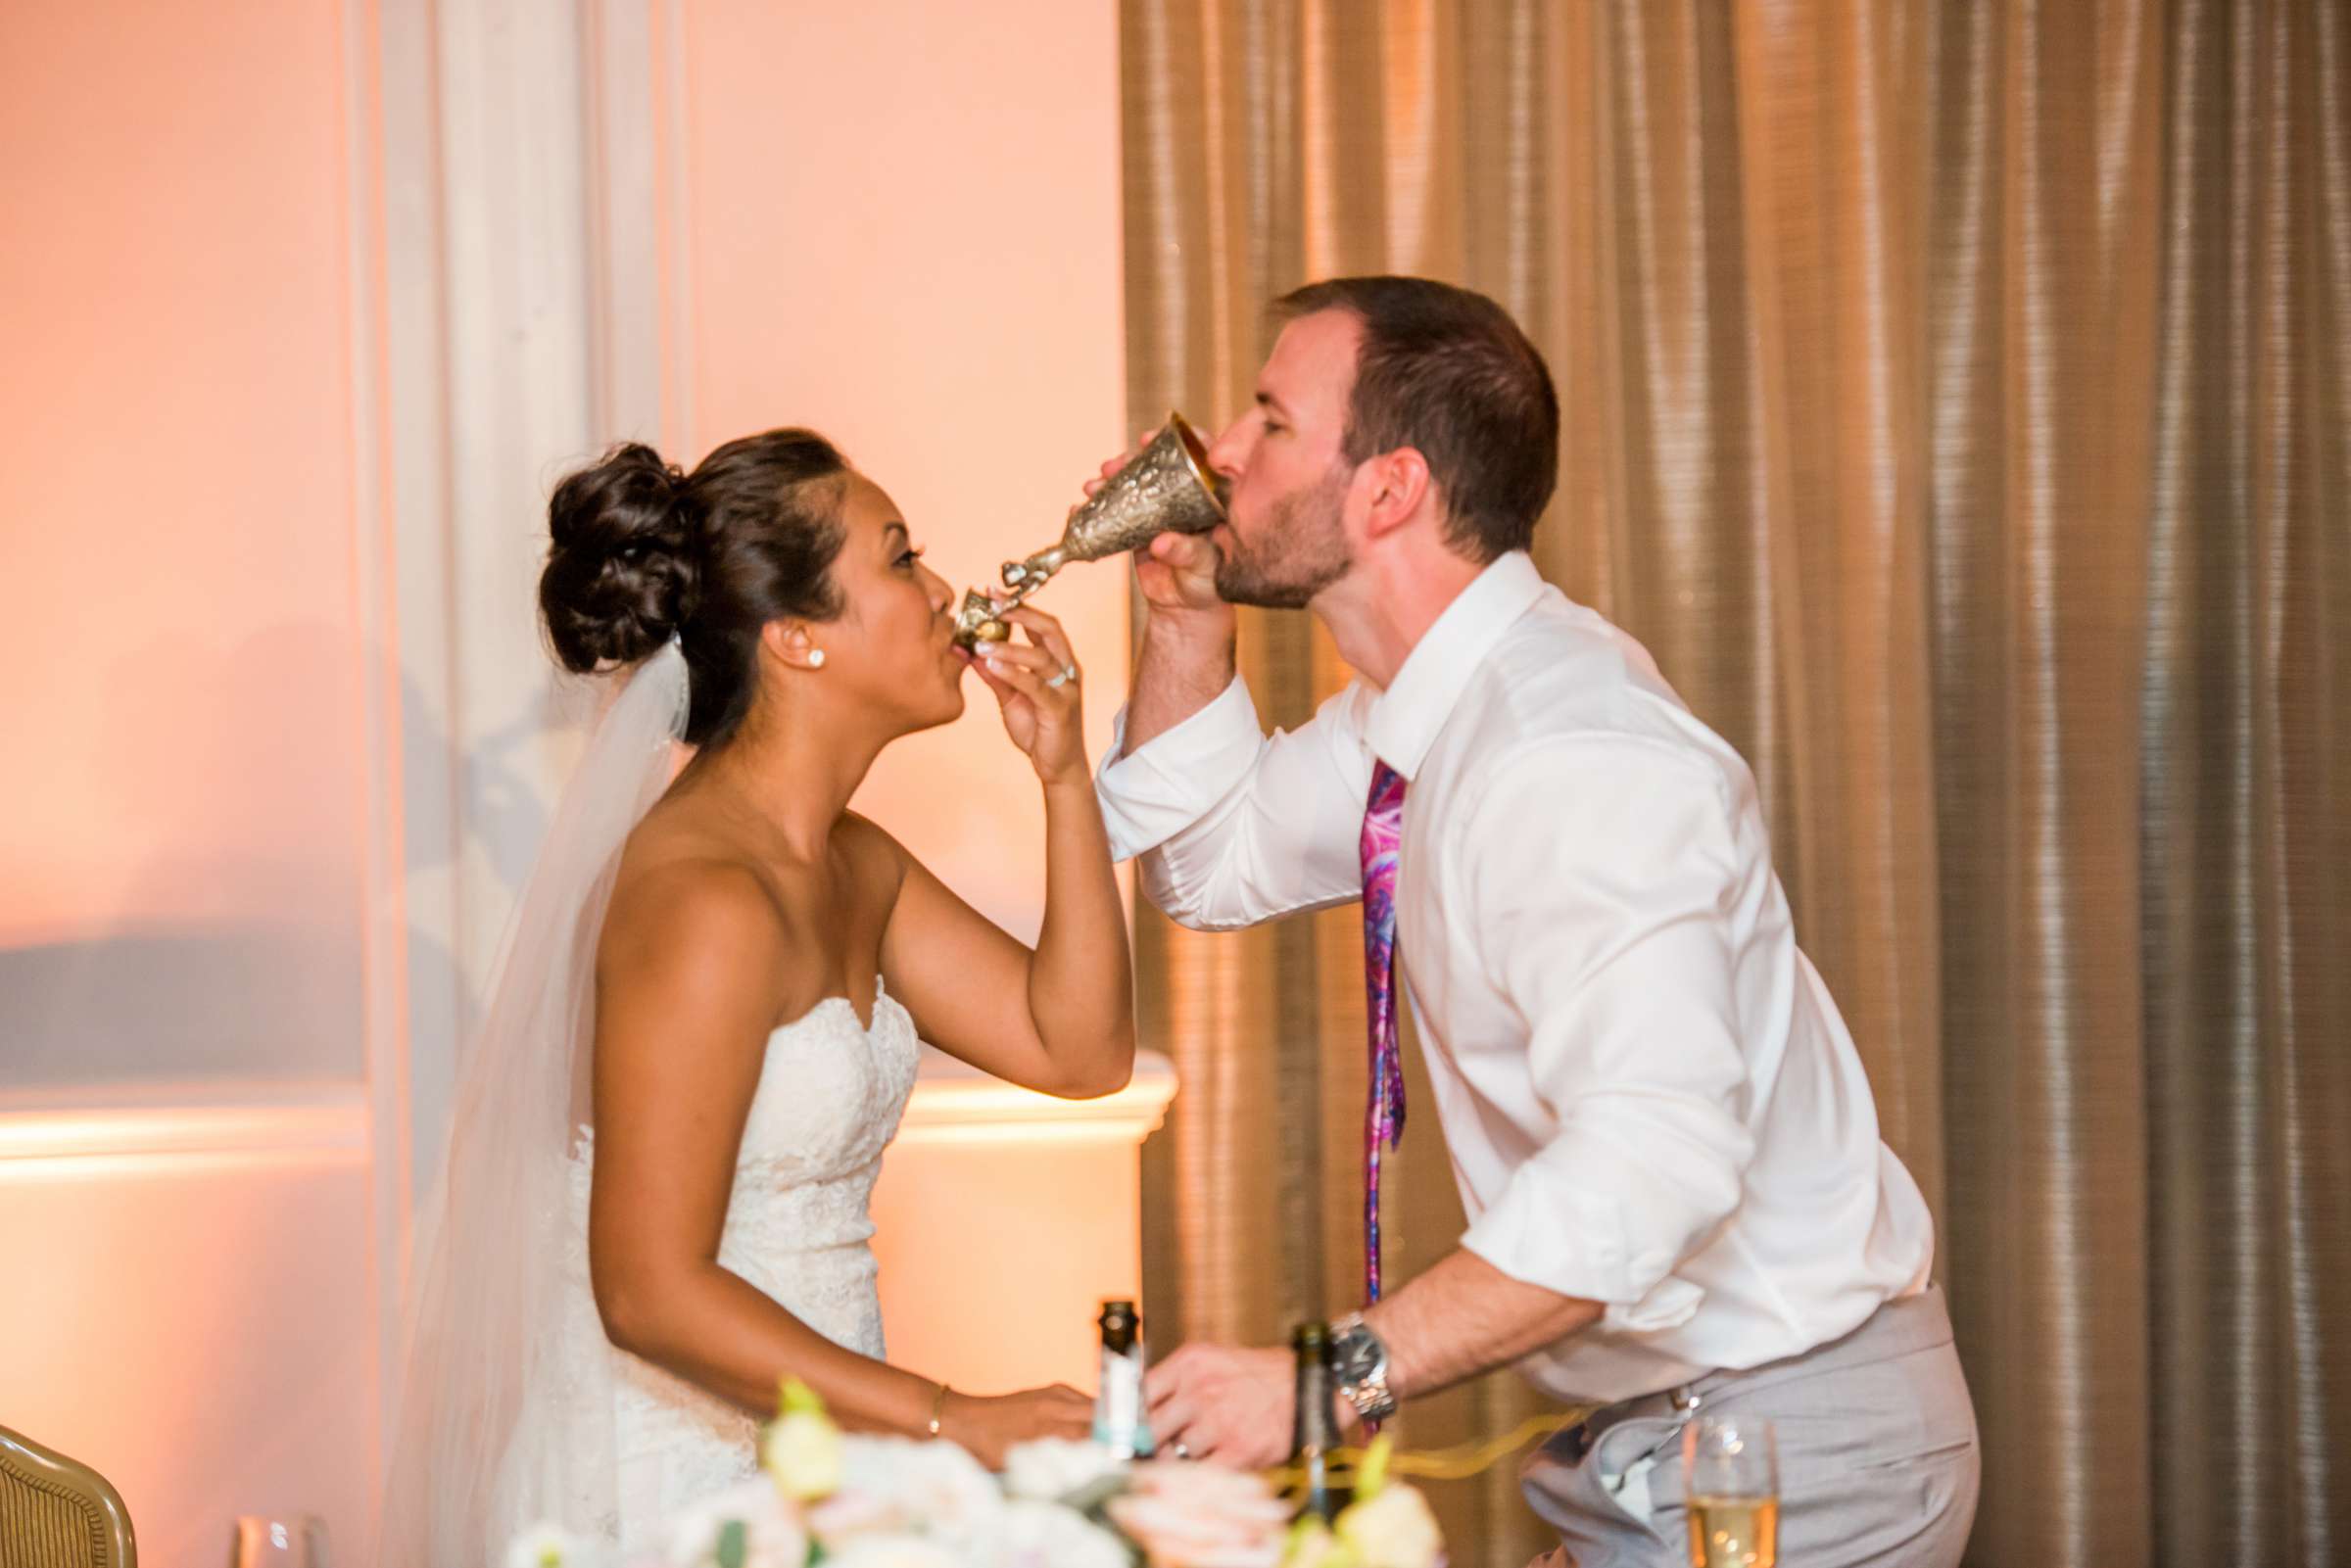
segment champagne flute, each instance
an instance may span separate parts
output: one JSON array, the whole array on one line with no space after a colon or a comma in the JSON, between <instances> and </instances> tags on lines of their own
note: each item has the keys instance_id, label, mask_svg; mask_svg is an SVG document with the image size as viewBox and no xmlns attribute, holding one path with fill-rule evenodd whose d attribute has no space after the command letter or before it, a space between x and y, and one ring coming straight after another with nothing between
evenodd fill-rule
<instances>
[{"instance_id":1,"label":"champagne flute","mask_svg":"<svg viewBox=\"0 0 2351 1568\"><path fill-rule=\"evenodd\" d=\"M1683 1433L1685 1502L1690 1532L1690 1560L1694 1568L1775 1568L1778 1487L1775 1433L1771 1422L1732 1416L1700 1416L1689 1422Z\"/></svg>"},{"instance_id":2,"label":"champagne flute","mask_svg":"<svg viewBox=\"0 0 2351 1568\"><path fill-rule=\"evenodd\" d=\"M234 1521L229 1568L328 1568L324 1523L315 1516L304 1514L280 1517L264 1516L239 1516Z\"/></svg>"}]
</instances>

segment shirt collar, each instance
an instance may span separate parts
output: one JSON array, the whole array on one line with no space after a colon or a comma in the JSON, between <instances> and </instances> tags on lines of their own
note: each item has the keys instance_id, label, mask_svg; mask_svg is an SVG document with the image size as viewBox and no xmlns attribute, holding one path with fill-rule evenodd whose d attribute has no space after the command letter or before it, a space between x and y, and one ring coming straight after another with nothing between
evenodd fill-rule
<instances>
[{"instance_id":1,"label":"shirt collar","mask_svg":"<svg viewBox=\"0 0 2351 1568\"><path fill-rule=\"evenodd\" d=\"M1510 550L1496 559L1463 589L1413 647L1391 684L1373 699L1366 723L1366 737L1374 755L1410 783L1473 674L1502 636L1539 597L1547 586L1526 552Z\"/></svg>"}]
</instances>

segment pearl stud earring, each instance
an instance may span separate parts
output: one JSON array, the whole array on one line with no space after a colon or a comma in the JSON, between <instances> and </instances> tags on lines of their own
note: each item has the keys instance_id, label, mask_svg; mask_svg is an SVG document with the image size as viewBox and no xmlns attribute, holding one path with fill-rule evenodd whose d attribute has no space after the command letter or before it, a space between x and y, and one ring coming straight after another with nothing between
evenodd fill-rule
<instances>
[{"instance_id":1,"label":"pearl stud earring","mask_svg":"<svg viewBox=\"0 0 2351 1568\"><path fill-rule=\"evenodd\" d=\"M811 649L808 661L811 668L822 668L826 660L825 652L821 649Z\"/></svg>"}]
</instances>

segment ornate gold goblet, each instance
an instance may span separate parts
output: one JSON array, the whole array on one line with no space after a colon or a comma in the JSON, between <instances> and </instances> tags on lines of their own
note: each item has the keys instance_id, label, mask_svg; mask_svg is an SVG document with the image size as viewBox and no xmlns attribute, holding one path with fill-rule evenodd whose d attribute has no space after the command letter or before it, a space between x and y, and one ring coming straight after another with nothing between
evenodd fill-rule
<instances>
[{"instance_id":1,"label":"ornate gold goblet","mask_svg":"<svg viewBox=\"0 0 2351 1568\"><path fill-rule=\"evenodd\" d=\"M1098 492L1072 512L1059 544L1002 566L1003 594L991 594L969 589L958 612L956 641L966 647L1006 639L1011 631L1001 611L1024 601L1068 562L1096 560L1143 546L1162 533L1205 534L1225 519L1225 482L1209 467L1206 442L1180 414L1172 411L1163 429L1135 457L1110 477Z\"/></svg>"}]
</instances>

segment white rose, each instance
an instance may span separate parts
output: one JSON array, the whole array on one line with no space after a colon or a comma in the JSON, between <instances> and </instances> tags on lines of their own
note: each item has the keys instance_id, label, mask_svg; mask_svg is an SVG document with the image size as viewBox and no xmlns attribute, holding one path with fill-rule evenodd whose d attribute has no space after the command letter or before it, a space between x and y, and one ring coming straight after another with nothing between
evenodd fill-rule
<instances>
[{"instance_id":1,"label":"white rose","mask_svg":"<svg viewBox=\"0 0 2351 1568\"><path fill-rule=\"evenodd\" d=\"M1070 1509L1045 1501L1019 1499L1007 1503L980 1554L987 1568L1129 1568L1130 1555L1118 1538Z\"/></svg>"},{"instance_id":2,"label":"white rose","mask_svg":"<svg viewBox=\"0 0 2351 1568\"><path fill-rule=\"evenodd\" d=\"M874 1535L859 1538L826 1559L828 1568L969 1568L968 1564L941 1544L919 1537L907 1535Z\"/></svg>"},{"instance_id":3,"label":"white rose","mask_svg":"<svg viewBox=\"0 0 2351 1568\"><path fill-rule=\"evenodd\" d=\"M744 1530L745 1568L802 1568L808 1553L808 1535L798 1515L768 1477L756 1476L687 1507L673 1518L664 1562L670 1568L715 1568L724 1532L729 1522L739 1522Z\"/></svg>"},{"instance_id":4,"label":"white rose","mask_svg":"<svg viewBox=\"0 0 2351 1568\"><path fill-rule=\"evenodd\" d=\"M844 1443L840 1493L879 1503L904 1527L957 1540L984 1531L1004 1505L1002 1494L993 1477L961 1448L946 1442L918 1443L902 1439L850 1438Z\"/></svg>"},{"instance_id":5,"label":"white rose","mask_svg":"<svg viewBox=\"0 0 2351 1568\"><path fill-rule=\"evenodd\" d=\"M510 1543L504 1556L504 1568L588 1568L594 1560L589 1543L566 1532L554 1524L543 1522L527 1529Z\"/></svg>"},{"instance_id":6,"label":"white rose","mask_svg":"<svg viewBox=\"0 0 2351 1568\"><path fill-rule=\"evenodd\" d=\"M1164 1497L1128 1494L1110 1499L1105 1508L1117 1524L1159 1568L1272 1568L1282 1560L1287 1515L1276 1510L1272 1518L1249 1518L1205 1511Z\"/></svg>"},{"instance_id":7,"label":"white rose","mask_svg":"<svg viewBox=\"0 0 2351 1568\"><path fill-rule=\"evenodd\" d=\"M813 1536L830 1551L864 1536L901 1532L911 1524L895 1500L846 1489L810 1507L808 1519Z\"/></svg>"},{"instance_id":8,"label":"white rose","mask_svg":"<svg viewBox=\"0 0 2351 1568\"><path fill-rule=\"evenodd\" d=\"M1039 1439L1015 1446L1007 1451L1004 1475L1005 1490L1013 1497L1054 1502L1128 1468L1128 1460L1107 1446L1082 1440Z\"/></svg>"},{"instance_id":9,"label":"white rose","mask_svg":"<svg viewBox=\"0 0 2351 1568\"><path fill-rule=\"evenodd\" d=\"M1155 1564L1274 1565L1280 1560L1292 1510L1261 1476L1198 1462L1162 1460L1134 1463L1129 1472L1129 1491L1105 1504L1114 1521L1145 1549Z\"/></svg>"},{"instance_id":10,"label":"white rose","mask_svg":"<svg viewBox=\"0 0 2351 1568\"><path fill-rule=\"evenodd\" d=\"M1294 1525L1284 1544L1280 1560L1280 1568L1352 1568L1352 1553L1335 1537L1323 1521L1308 1514Z\"/></svg>"},{"instance_id":11,"label":"white rose","mask_svg":"<svg viewBox=\"0 0 2351 1568\"><path fill-rule=\"evenodd\" d=\"M1444 1558L1441 1533L1424 1497L1415 1488L1391 1481L1371 1497L1351 1504L1341 1512L1335 1526L1341 1542L1353 1549L1363 1568L1435 1568Z\"/></svg>"},{"instance_id":12,"label":"white rose","mask_svg":"<svg viewBox=\"0 0 2351 1568\"><path fill-rule=\"evenodd\" d=\"M784 1495L801 1501L828 1497L841 1486L844 1439L836 1423L820 1412L804 1410L786 1414L767 1427L762 1444L762 1464Z\"/></svg>"}]
</instances>

